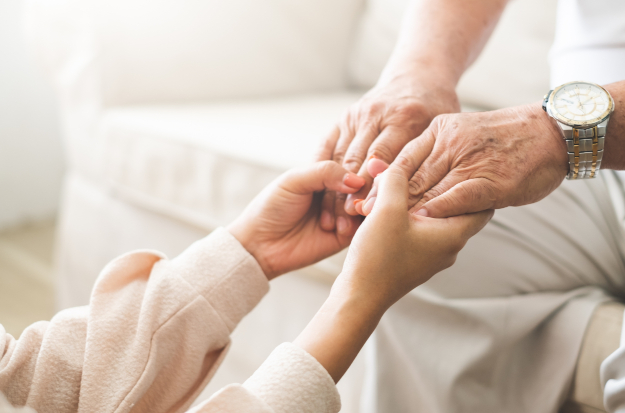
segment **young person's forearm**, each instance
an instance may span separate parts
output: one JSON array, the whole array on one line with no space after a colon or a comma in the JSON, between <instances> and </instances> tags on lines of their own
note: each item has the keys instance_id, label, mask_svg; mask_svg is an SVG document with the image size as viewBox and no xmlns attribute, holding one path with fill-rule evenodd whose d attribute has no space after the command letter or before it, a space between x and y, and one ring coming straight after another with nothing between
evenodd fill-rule
<instances>
[{"instance_id":1,"label":"young person's forearm","mask_svg":"<svg viewBox=\"0 0 625 413\"><path fill-rule=\"evenodd\" d=\"M333 292L304 330L293 343L302 348L315 358L328 372L336 383L345 373L375 329L386 308L346 294L337 294Z\"/></svg>"},{"instance_id":2,"label":"young person's forearm","mask_svg":"<svg viewBox=\"0 0 625 413\"><path fill-rule=\"evenodd\" d=\"M614 101L616 111L611 115L606 134L604 150L604 154L601 167L602 169L625 170L625 80L619 82L613 83L604 87L608 90Z\"/></svg>"},{"instance_id":3,"label":"young person's forearm","mask_svg":"<svg viewBox=\"0 0 625 413\"><path fill-rule=\"evenodd\" d=\"M413 0L406 11L397 45L380 79L383 84L399 77L412 76L416 73L428 77L428 82L438 82L455 87L463 73L478 56L492 32L508 0Z\"/></svg>"}]
</instances>

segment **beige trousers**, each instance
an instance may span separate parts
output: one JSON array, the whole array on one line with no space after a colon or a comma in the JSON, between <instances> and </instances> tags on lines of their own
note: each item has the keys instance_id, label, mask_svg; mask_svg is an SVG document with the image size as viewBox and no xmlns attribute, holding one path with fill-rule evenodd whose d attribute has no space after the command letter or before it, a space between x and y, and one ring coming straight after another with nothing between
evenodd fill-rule
<instances>
[{"instance_id":1,"label":"beige trousers","mask_svg":"<svg viewBox=\"0 0 625 413\"><path fill-rule=\"evenodd\" d=\"M625 197L618 173L604 170L596 180L565 181L560 188L545 199L533 205L499 210L486 228L469 242L453 267L439 274L396 304L385 316L367 348L367 373L362 403L364 413L412 412L435 413L475 412L538 413L556 412L569 395L574 371L586 327L595 307L600 303L625 294L625 237L623 227Z\"/></svg>"}]
</instances>

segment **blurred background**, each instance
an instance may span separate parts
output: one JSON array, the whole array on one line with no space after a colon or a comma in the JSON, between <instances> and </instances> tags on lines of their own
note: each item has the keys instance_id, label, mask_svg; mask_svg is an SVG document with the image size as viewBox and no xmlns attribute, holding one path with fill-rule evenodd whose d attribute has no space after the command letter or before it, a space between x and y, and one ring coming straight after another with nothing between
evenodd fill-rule
<instances>
[{"instance_id":1,"label":"blurred background","mask_svg":"<svg viewBox=\"0 0 625 413\"><path fill-rule=\"evenodd\" d=\"M157 249L172 257L217 227L229 223L265 185L285 170L309 162L319 143L347 108L374 84L392 50L407 0L106 0L3 0L0 4L0 321L16 337L29 323L48 319L60 309L87 304L93 283L105 264L120 254L139 248ZM538 101L548 89L548 52L553 39L555 0L518 0L511 2L484 53L463 78L458 90L464 110L486 110ZM272 291L235 331L233 348L204 396L227 383L241 382L251 374L277 344L294 339L323 301L335 276L341 271L342 254L272 282ZM339 384L344 412L357 411L363 374L360 358Z\"/></svg>"},{"instance_id":2,"label":"blurred background","mask_svg":"<svg viewBox=\"0 0 625 413\"><path fill-rule=\"evenodd\" d=\"M34 64L35 59L25 40L23 22L24 0L3 0L0 4L0 277L0 321L10 333L18 335L29 324L39 319L49 319L53 313L52 253L55 219L58 208L64 163L60 134L57 100L52 87L45 77L42 70Z\"/></svg>"}]
</instances>

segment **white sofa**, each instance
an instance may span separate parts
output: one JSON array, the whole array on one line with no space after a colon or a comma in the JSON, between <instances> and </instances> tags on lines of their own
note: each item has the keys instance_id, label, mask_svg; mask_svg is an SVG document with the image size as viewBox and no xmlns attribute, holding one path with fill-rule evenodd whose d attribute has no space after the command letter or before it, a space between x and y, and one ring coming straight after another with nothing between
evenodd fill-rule
<instances>
[{"instance_id":1,"label":"white sofa","mask_svg":"<svg viewBox=\"0 0 625 413\"><path fill-rule=\"evenodd\" d=\"M26 32L41 62L58 91L68 166L60 215L57 252L58 308L86 304L98 271L112 258L131 249L154 248L173 256L211 230L232 220L262 187L286 169L310 160L318 144L350 103L373 85L392 49L406 0L27 0ZM514 0L481 58L466 74L458 90L463 104L478 108L489 109L537 101L548 89L548 52L553 36L555 0ZM244 380L278 343L293 339L323 301L333 277L341 270L342 254L276 281L259 307L236 330L232 351L206 394L225 383ZM345 412L358 412L363 363L359 358L340 385Z\"/></svg>"}]
</instances>

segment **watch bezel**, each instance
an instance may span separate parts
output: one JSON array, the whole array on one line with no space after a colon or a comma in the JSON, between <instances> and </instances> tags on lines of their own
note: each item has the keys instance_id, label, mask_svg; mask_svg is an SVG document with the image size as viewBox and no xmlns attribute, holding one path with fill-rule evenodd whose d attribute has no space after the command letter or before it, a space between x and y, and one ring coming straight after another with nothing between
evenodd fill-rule
<instances>
[{"instance_id":1,"label":"watch bezel","mask_svg":"<svg viewBox=\"0 0 625 413\"><path fill-rule=\"evenodd\" d=\"M557 87L550 93L549 100L547 107L549 115L558 121L568 126L576 128L585 129L593 127L600 124L609 118L614 110L614 100L608 91L600 85L586 81L572 81L563 84ZM589 84L597 87L603 90L609 98L608 107L599 117L586 121L571 121L560 114L554 107L554 98L559 90L565 87L575 83Z\"/></svg>"}]
</instances>

